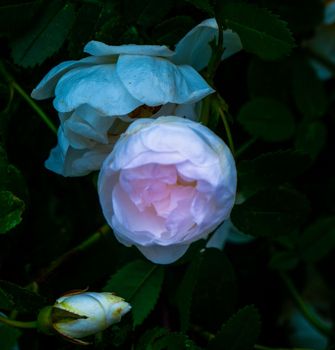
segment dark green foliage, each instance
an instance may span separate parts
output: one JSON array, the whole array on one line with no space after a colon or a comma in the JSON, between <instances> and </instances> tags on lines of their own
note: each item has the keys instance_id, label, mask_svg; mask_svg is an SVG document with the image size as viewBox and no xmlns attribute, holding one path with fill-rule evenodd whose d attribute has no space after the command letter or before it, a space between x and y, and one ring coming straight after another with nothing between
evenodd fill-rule
<instances>
[{"instance_id":1,"label":"dark green foliage","mask_svg":"<svg viewBox=\"0 0 335 350\"><path fill-rule=\"evenodd\" d=\"M310 208L309 203L305 196L291 189L279 188L281 189L270 189L262 191L250 197L243 203L234 207L231 215L231 219L236 227L243 232L251 235L272 238L282 235L287 235L299 227L306 221Z\"/></svg>"},{"instance_id":2,"label":"dark green foliage","mask_svg":"<svg viewBox=\"0 0 335 350\"><path fill-rule=\"evenodd\" d=\"M0 280L0 307L5 309L9 309L14 308L18 311L24 313L35 313L36 316L38 312L45 304L45 300L39 295L17 285L9 282Z\"/></svg>"},{"instance_id":3,"label":"dark green foliage","mask_svg":"<svg viewBox=\"0 0 335 350\"><path fill-rule=\"evenodd\" d=\"M0 339L1 349L4 350L12 350L21 334L21 332L15 328L3 325L0 325Z\"/></svg>"},{"instance_id":4,"label":"dark green foliage","mask_svg":"<svg viewBox=\"0 0 335 350\"><path fill-rule=\"evenodd\" d=\"M12 55L15 63L23 66L24 67L31 67L41 63L57 51L63 44L70 30L75 19L75 12L74 7L71 3L60 6L61 2L55 1L50 3L43 17L36 23L34 27L23 36L15 40L12 45Z\"/></svg>"},{"instance_id":5,"label":"dark green foliage","mask_svg":"<svg viewBox=\"0 0 335 350\"><path fill-rule=\"evenodd\" d=\"M152 310L157 302L164 276L164 270L161 266L154 265L148 262L139 260L130 263L121 269L111 277L104 289L104 291L113 292L125 298L132 306L132 310L134 321L134 326L140 325Z\"/></svg>"},{"instance_id":6,"label":"dark green foliage","mask_svg":"<svg viewBox=\"0 0 335 350\"><path fill-rule=\"evenodd\" d=\"M295 129L294 118L289 109L283 104L273 99L267 98L262 98L258 97L248 102L243 106L238 115L238 120L247 131L252 135L270 142L277 142L286 140L293 136L294 130Z\"/></svg>"},{"instance_id":7,"label":"dark green foliage","mask_svg":"<svg viewBox=\"0 0 335 350\"><path fill-rule=\"evenodd\" d=\"M272 153L263 154L252 160L243 161L238 164L239 184L239 189L244 196L248 196L262 189L274 186L277 186L294 179L308 169L311 163L309 156L299 151L287 150L285 151L280 151Z\"/></svg>"},{"instance_id":8,"label":"dark green foliage","mask_svg":"<svg viewBox=\"0 0 335 350\"><path fill-rule=\"evenodd\" d=\"M231 350L252 350L260 333L260 316L258 310L253 306L247 306L240 310L227 321L215 337L209 344L207 350L218 350L223 348Z\"/></svg>"},{"instance_id":9,"label":"dark green foliage","mask_svg":"<svg viewBox=\"0 0 335 350\"><path fill-rule=\"evenodd\" d=\"M253 5L245 3L230 3L222 6L222 10L219 17L225 27L231 29L239 34L243 46L246 51L253 53L262 58L268 60L273 60L278 59L289 54L294 46L294 40L290 31L287 27L287 23L283 21L275 15L265 9L259 8Z\"/></svg>"}]
</instances>

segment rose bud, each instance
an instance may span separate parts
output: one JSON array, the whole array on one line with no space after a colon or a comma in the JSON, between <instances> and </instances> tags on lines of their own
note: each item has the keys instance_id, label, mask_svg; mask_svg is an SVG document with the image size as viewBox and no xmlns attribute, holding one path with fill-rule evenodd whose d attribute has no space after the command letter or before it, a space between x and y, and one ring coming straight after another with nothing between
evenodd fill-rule
<instances>
[{"instance_id":1,"label":"rose bud","mask_svg":"<svg viewBox=\"0 0 335 350\"><path fill-rule=\"evenodd\" d=\"M40 313L38 321L40 330L50 333L56 332L67 339L76 343L88 344L78 339L103 331L111 325L120 321L122 316L128 312L131 308L130 304L124 301L124 299L113 294L105 292L101 293L91 292L71 292L57 299L53 306L44 308Z\"/></svg>"},{"instance_id":2,"label":"rose bud","mask_svg":"<svg viewBox=\"0 0 335 350\"><path fill-rule=\"evenodd\" d=\"M105 218L114 231L116 238L123 244L127 246L135 245L148 259L156 263L165 264L174 262L184 254L192 242L206 237L224 220L228 218L235 200L236 186L236 171L234 159L229 149L221 139L205 126L187 119L172 116L155 119L141 119L131 124L116 144L112 152L105 160L99 175L98 186L100 201Z\"/></svg>"}]
</instances>

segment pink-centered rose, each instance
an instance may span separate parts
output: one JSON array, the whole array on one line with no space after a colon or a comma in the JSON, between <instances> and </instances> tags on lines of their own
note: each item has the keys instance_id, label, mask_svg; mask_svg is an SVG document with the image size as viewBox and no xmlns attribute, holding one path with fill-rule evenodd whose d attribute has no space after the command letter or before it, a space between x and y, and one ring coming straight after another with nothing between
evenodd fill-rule
<instances>
[{"instance_id":1,"label":"pink-centered rose","mask_svg":"<svg viewBox=\"0 0 335 350\"><path fill-rule=\"evenodd\" d=\"M206 127L196 122L173 116L155 119L140 119L132 123L116 144L112 152L104 161L98 180L98 189L103 212L108 223L113 229L117 239L126 246L134 245L150 260L156 263L165 264L174 262L184 254L191 243L206 236L228 217L234 203L236 190L236 171L234 159L229 149L221 139Z\"/></svg>"}]
</instances>

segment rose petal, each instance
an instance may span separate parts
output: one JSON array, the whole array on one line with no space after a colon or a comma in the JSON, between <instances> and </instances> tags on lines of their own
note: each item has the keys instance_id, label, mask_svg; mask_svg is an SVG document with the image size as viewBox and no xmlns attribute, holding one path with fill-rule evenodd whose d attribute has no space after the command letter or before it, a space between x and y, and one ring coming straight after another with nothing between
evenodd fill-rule
<instances>
[{"instance_id":1,"label":"rose petal","mask_svg":"<svg viewBox=\"0 0 335 350\"><path fill-rule=\"evenodd\" d=\"M111 45L108 45L98 41L89 41L84 48L84 52L88 53L94 56L109 56L126 54L131 55L139 55L152 56L169 57L175 53L166 46L152 45L136 45L132 44L115 46Z\"/></svg>"},{"instance_id":2,"label":"rose petal","mask_svg":"<svg viewBox=\"0 0 335 350\"><path fill-rule=\"evenodd\" d=\"M172 245L166 246L153 245L151 246L143 246L137 245L137 247L145 257L154 263L159 264L169 264L174 262L178 259L185 254L189 246L190 245Z\"/></svg>"},{"instance_id":3,"label":"rose petal","mask_svg":"<svg viewBox=\"0 0 335 350\"><path fill-rule=\"evenodd\" d=\"M93 66L73 69L62 77L58 83L56 89L56 97L54 101L54 107L61 112L68 112L73 110L83 104L87 104L101 113L112 116L117 115L124 115L139 107L142 103L131 96L125 88L116 73L115 65L111 64Z\"/></svg>"},{"instance_id":4,"label":"rose petal","mask_svg":"<svg viewBox=\"0 0 335 350\"><path fill-rule=\"evenodd\" d=\"M54 96L54 90L59 79L66 73L72 69L80 67L90 66L98 64L108 63L109 60L105 58L93 57L87 57L77 61L67 61L63 62L50 70L37 86L31 93L31 97L35 99L40 100L48 98Z\"/></svg>"},{"instance_id":5,"label":"rose petal","mask_svg":"<svg viewBox=\"0 0 335 350\"><path fill-rule=\"evenodd\" d=\"M165 59L154 57L138 56L134 55L132 56L126 55L120 57L117 63L117 72L122 82L131 95L138 100L142 101L142 103L151 106L156 106L168 103L175 103L180 104L196 102L208 95L215 92L198 73L191 66L177 66Z\"/></svg>"},{"instance_id":6,"label":"rose petal","mask_svg":"<svg viewBox=\"0 0 335 350\"><path fill-rule=\"evenodd\" d=\"M185 35L177 44L175 50L176 54L172 57L172 61L177 64L186 64L190 65L199 71L207 66L211 57L212 51L210 44L218 34L218 27L215 19L214 18L208 19L202 22ZM221 59L225 59L242 49L242 45L239 36L229 29L223 32L223 41L225 49Z\"/></svg>"}]
</instances>

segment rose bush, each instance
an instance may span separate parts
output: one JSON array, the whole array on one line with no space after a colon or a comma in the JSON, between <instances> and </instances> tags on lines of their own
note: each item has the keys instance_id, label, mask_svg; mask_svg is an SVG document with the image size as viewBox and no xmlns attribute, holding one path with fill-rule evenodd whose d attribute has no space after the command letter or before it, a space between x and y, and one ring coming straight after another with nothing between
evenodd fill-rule
<instances>
[{"instance_id":1,"label":"rose bush","mask_svg":"<svg viewBox=\"0 0 335 350\"><path fill-rule=\"evenodd\" d=\"M132 123L116 144L112 152L105 160L99 175L98 186L100 201L106 220L113 229L117 239L126 246L134 245L150 260L156 263L166 264L173 262L183 255L191 243L199 239L204 238L229 216L235 199L236 185L236 171L234 159L229 149L221 139L206 127L198 123L185 119L171 116L155 119L141 119Z\"/></svg>"},{"instance_id":2,"label":"rose bush","mask_svg":"<svg viewBox=\"0 0 335 350\"><path fill-rule=\"evenodd\" d=\"M171 62L171 58L175 53L165 46L131 45L111 46L95 41L90 41L85 47L83 51L92 55L77 61L66 61L53 68L42 80L31 94L34 99L43 99L54 96L54 107L59 113L61 125L58 135L58 145L52 152L46 163L47 168L65 176L77 176L84 175L93 170L99 169L101 161L112 148L119 130L123 131L127 128L119 120L128 123L139 117L156 117L170 114L195 118L194 104L214 91L198 73L190 65L177 65Z\"/></svg>"}]
</instances>

